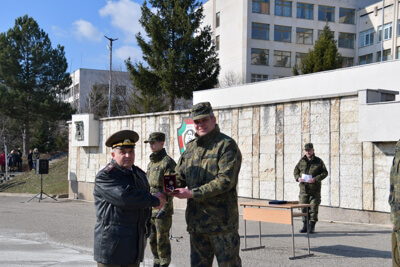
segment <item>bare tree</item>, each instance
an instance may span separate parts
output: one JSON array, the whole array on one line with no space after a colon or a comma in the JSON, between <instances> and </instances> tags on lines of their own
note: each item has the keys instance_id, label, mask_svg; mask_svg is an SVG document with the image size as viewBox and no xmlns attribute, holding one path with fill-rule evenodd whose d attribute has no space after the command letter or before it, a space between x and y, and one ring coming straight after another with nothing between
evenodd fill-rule
<instances>
[{"instance_id":1,"label":"bare tree","mask_svg":"<svg viewBox=\"0 0 400 267\"><path fill-rule=\"evenodd\" d=\"M246 83L246 79L240 74L236 73L232 71L227 71L229 72L225 72L224 76L219 80L219 84L221 88L244 84Z\"/></svg>"}]
</instances>

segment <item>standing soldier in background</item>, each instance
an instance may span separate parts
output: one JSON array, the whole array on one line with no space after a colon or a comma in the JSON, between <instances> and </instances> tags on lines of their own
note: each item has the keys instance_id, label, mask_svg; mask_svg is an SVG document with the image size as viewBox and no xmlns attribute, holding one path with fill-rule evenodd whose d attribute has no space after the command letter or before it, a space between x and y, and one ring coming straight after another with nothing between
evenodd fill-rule
<instances>
[{"instance_id":1,"label":"standing soldier in background","mask_svg":"<svg viewBox=\"0 0 400 267\"><path fill-rule=\"evenodd\" d=\"M393 225L392 238L392 256L393 266L400 266L400 205L400 140L396 143L395 151L395 155L391 169L390 176L390 187L389 204L391 208L391 220Z\"/></svg>"},{"instance_id":2,"label":"standing soldier in background","mask_svg":"<svg viewBox=\"0 0 400 267\"><path fill-rule=\"evenodd\" d=\"M172 225L173 203L173 197L167 195L167 201L161 210L153 207L152 211L151 226L151 233L149 237L149 243L154 259L153 261L154 267L168 267L171 261L171 247L169 237L169 231ZM147 176L150 186L150 193L163 192L163 179L164 175L169 175L174 173L176 163L172 158L168 156L164 147L165 138L165 134L161 132L155 132L150 134L148 139L143 142L148 143L152 152L150 156L150 162L147 169Z\"/></svg>"},{"instance_id":3,"label":"standing soldier in background","mask_svg":"<svg viewBox=\"0 0 400 267\"><path fill-rule=\"evenodd\" d=\"M235 141L227 135L221 133L209 101L193 105L191 112L197 137L186 145L186 149L180 159L176 168L177 178L178 193L171 194L179 198L187 198L186 219L188 231L190 235L190 248L191 266L212 266L214 255L216 256L219 266L234 267L241 267L241 259L239 255L240 247L240 238L238 232L238 210L237 191L238 175L240 170L242 159L241 153Z\"/></svg>"},{"instance_id":4,"label":"standing soldier in background","mask_svg":"<svg viewBox=\"0 0 400 267\"><path fill-rule=\"evenodd\" d=\"M320 158L315 156L314 152L313 143L308 143L304 145L305 154L298 163L294 169L294 177L299 183L300 190L299 201L302 204L314 204L310 208L310 212L309 216L310 222L310 233L314 233L315 229L315 225L318 220L318 212L319 206L321 202L321 183L323 179L327 177L328 173L324 163ZM306 218L307 217L303 216L303 227L300 231L300 233L307 233L307 223ZM302 176L304 174L311 176L309 180L306 181ZM307 212L307 208L303 208L302 211L303 213Z\"/></svg>"}]
</instances>

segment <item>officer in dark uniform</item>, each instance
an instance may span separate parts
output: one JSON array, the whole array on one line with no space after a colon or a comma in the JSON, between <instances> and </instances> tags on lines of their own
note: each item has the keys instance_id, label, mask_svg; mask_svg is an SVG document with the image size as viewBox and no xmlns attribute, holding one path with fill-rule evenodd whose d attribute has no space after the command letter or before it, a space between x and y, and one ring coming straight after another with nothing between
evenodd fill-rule
<instances>
[{"instance_id":1,"label":"officer in dark uniform","mask_svg":"<svg viewBox=\"0 0 400 267\"><path fill-rule=\"evenodd\" d=\"M318 220L318 209L321 202L321 184L322 180L326 178L328 174L328 172L323 161L318 157L315 156L314 152L314 148L312 143L308 143L304 145L305 154L298 163L294 169L294 175L295 179L299 182L300 192L299 198L299 202L305 204L314 204L310 209L310 233L314 233L315 229L315 225ZM299 231L302 233L307 233L307 225L306 218L304 215L303 220L303 228ZM306 181L302 174L310 175L310 179ZM303 208L301 212L306 213L306 208Z\"/></svg>"},{"instance_id":2,"label":"officer in dark uniform","mask_svg":"<svg viewBox=\"0 0 400 267\"><path fill-rule=\"evenodd\" d=\"M124 130L115 133L108 138L105 145L112 148L111 154L112 158L110 163L96 175L94 191L94 198L97 220L94 233L94 260L98 262L98 266L105 267L138 267L144 256L144 251L146 244L146 240L150 233L150 226L151 208L154 207L162 208L166 200L165 195L160 192L152 195L144 172L134 165L135 153L135 143L140 139L136 132L129 130Z\"/></svg>"}]
</instances>

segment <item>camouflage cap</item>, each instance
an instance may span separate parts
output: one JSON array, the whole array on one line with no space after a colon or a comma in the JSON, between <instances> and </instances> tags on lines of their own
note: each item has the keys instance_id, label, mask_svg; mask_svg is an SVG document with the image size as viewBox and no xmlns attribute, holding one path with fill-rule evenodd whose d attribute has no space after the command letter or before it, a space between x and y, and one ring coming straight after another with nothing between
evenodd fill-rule
<instances>
[{"instance_id":1,"label":"camouflage cap","mask_svg":"<svg viewBox=\"0 0 400 267\"><path fill-rule=\"evenodd\" d=\"M195 105L191 108L191 115L193 120L197 120L208 117L212 112L213 111L210 103L208 102L202 102Z\"/></svg>"},{"instance_id":2,"label":"camouflage cap","mask_svg":"<svg viewBox=\"0 0 400 267\"><path fill-rule=\"evenodd\" d=\"M304 145L304 149L313 149L313 144L311 143L307 143Z\"/></svg>"},{"instance_id":3,"label":"camouflage cap","mask_svg":"<svg viewBox=\"0 0 400 267\"><path fill-rule=\"evenodd\" d=\"M154 132L150 134L147 140L144 141L144 143L159 141L165 141L165 134L161 132Z\"/></svg>"},{"instance_id":4,"label":"camouflage cap","mask_svg":"<svg viewBox=\"0 0 400 267\"><path fill-rule=\"evenodd\" d=\"M129 147L134 148L135 144L138 140L139 139L139 135L134 131L130 130L123 130L115 133L110 136L106 141L105 146L114 148L121 147Z\"/></svg>"}]
</instances>

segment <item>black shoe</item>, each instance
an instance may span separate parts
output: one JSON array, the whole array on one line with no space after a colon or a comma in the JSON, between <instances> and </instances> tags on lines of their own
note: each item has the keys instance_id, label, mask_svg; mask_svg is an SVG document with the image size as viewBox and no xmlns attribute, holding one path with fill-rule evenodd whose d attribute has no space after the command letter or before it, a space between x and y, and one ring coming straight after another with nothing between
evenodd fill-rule
<instances>
[{"instance_id":1,"label":"black shoe","mask_svg":"<svg viewBox=\"0 0 400 267\"><path fill-rule=\"evenodd\" d=\"M160 264L158 264L154 263L153 266L154 267L160 267Z\"/></svg>"},{"instance_id":2,"label":"black shoe","mask_svg":"<svg viewBox=\"0 0 400 267\"><path fill-rule=\"evenodd\" d=\"M163 264L165 265L160 265L160 267L168 267L170 265L168 264Z\"/></svg>"},{"instance_id":3,"label":"black shoe","mask_svg":"<svg viewBox=\"0 0 400 267\"><path fill-rule=\"evenodd\" d=\"M306 233L307 231L307 223L305 222L303 222L303 228L298 232L302 233Z\"/></svg>"},{"instance_id":4,"label":"black shoe","mask_svg":"<svg viewBox=\"0 0 400 267\"><path fill-rule=\"evenodd\" d=\"M311 233L315 233L315 228L316 222L311 221L310 224L310 229L311 227L310 232Z\"/></svg>"}]
</instances>

